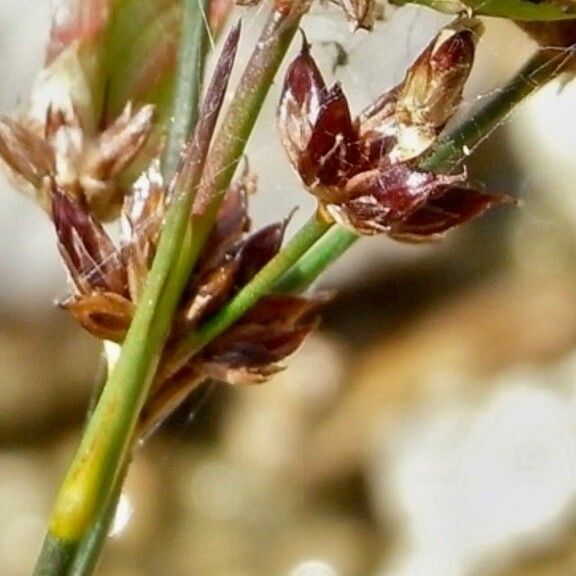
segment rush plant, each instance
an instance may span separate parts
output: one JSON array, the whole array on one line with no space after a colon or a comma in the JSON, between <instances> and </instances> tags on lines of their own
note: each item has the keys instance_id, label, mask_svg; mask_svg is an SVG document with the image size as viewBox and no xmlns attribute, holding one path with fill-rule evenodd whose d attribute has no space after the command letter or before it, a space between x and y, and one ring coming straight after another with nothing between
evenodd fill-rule
<instances>
[{"instance_id":1,"label":"rush plant","mask_svg":"<svg viewBox=\"0 0 576 576\"><path fill-rule=\"evenodd\" d=\"M33 197L53 222L59 250L70 281L70 296L59 304L103 343L109 358L108 376L55 502L35 573L39 576L86 576L94 571L138 439L145 438L207 378L242 386L267 381L317 324L325 295L307 289L326 267L364 235L382 235L382 241L430 241L509 199L467 181L465 154L529 94L574 67L574 3L566 0L489 2L439 1L417 3L455 15L407 70L403 80L362 111L353 114L341 85L327 86L306 38L284 77L278 112L279 136L305 191L315 197L318 208L288 242L283 241L288 218L251 232L248 201L256 180L241 158L268 91L312 0L273 0L262 8L269 13L228 106L224 104L243 27L229 0L71 0L54 19L46 64L22 118L0 118L0 155L18 187ZM546 45L473 117L446 134L445 127L460 104L483 29L476 14L516 19ZM334 0L355 29L377 26L375 0ZM203 87L204 65L211 37L219 38L217 64ZM121 240L113 242L101 223L119 219ZM236 20L224 36L226 19Z\"/></svg>"}]
</instances>

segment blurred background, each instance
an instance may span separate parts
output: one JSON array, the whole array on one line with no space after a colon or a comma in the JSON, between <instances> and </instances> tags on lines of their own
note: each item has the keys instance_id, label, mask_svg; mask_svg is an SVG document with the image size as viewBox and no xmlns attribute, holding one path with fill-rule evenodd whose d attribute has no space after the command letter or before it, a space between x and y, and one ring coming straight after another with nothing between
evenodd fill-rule
<instances>
[{"instance_id":1,"label":"blurred background","mask_svg":"<svg viewBox=\"0 0 576 576\"><path fill-rule=\"evenodd\" d=\"M553 84L541 91L476 149L468 164L470 173L490 190L518 197L520 206L499 208L433 246L405 246L380 237L358 242L316 287L337 290L337 297L326 307L323 325L291 360L287 369L263 387L230 389L217 385L182 408L137 454L100 569L106 576L475 576L569 576L576 563L576 85ZM49 221L33 203L15 192L3 175L0 184L0 575L27 576L33 566L52 499L79 436L89 398L101 365L98 344L52 303L68 292ZM318 4L303 24L326 77L340 80L356 111L402 77L406 67L447 19L422 8L386 9L373 34L351 32L338 14ZM51 3L34 0L2 0L0 7L0 113L12 114L22 107L42 63ZM280 149L273 121L279 88L275 85L249 149L250 164L259 176L260 191L253 203L256 223L268 222L299 206L291 230L307 218L311 208ZM489 20L461 112L462 118L495 93L536 47L512 24ZM245 54L261 18L256 9L245 14Z\"/></svg>"}]
</instances>

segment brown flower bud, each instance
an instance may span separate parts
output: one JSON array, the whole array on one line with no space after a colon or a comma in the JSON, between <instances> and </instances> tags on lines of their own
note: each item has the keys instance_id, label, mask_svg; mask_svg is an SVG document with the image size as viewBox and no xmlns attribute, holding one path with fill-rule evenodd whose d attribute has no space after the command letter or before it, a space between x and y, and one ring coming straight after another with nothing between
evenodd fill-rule
<instances>
[{"instance_id":1,"label":"brown flower bud","mask_svg":"<svg viewBox=\"0 0 576 576\"><path fill-rule=\"evenodd\" d=\"M482 33L483 27L479 20L464 18L444 28L410 68L399 90L396 108L396 118L398 123L397 144L392 154L394 161L401 161L416 157L429 147L454 113L462 98L463 89L471 71L474 59L476 43Z\"/></svg>"},{"instance_id":2,"label":"brown flower bud","mask_svg":"<svg viewBox=\"0 0 576 576\"><path fill-rule=\"evenodd\" d=\"M338 196L338 189L344 182L350 168L354 166L358 153L356 129L353 124L346 98L338 84L328 89L325 84L320 72L309 51L309 47L304 39L300 55L293 61L287 72L278 111L278 120L282 141L293 164L303 180L319 198Z\"/></svg>"},{"instance_id":3,"label":"brown flower bud","mask_svg":"<svg viewBox=\"0 0 576 576\"><path fill-rule=\"evenodd\" d=\"M102 227L83 207L79 202L71 198L64 192L54 186L52 193L53 204L52 211L53 219L59 242L58 246L62 257L66 265L76 292L80 294L89 294L95 291L106 291L113 292L123 295L127 295L127 280L120 254L107 234Z\"/></svg>"},{"instance_id":4,"label":"brown flower bud","mask_svg":"<svg viewBox=\"0 0 576 576\"><path fill-rule=\"evenodd\" d=\"M98 338L119 343L123 341L132 320L135 310L133 303L129 300L117 294L110 292L95 292L89 295L76 297L66 302L61 303L60 306L70 312L79 323L89 332Z\"/></svg>"}]
</instances>

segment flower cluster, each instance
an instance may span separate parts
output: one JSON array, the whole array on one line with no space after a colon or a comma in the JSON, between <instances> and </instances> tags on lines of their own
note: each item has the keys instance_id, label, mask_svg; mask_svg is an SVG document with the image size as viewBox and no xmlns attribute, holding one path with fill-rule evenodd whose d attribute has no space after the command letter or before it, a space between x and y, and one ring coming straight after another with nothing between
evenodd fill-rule
<instances>
[{"instance_id":1,"label":"flower cluster","mask_svg":"<svg viewBox=\"0 0 576 576\"><path fill-rule=\"evenodd\" d=\"M398 239L429 240L479 214L492 204L504 200L469 185L465 174L440 174L419 169L418 164L453 115L462 97L462 91L472 66L477 38L481 32L481 25L474 19L460 19L443 29L409 69L403 81L382 96L356 118L352 118L346 98L339 84L327 87L305 41L299 54L287 71L279 107L278 118L283 144L293 165L309 191L318 199L322 215L361 234L385 233Z\"/></svg>"},{"instance_id":2,"label":"flower cluster","mask_svg":"<svg viewBox=\"0 0 576 576\"><path fill-rule=\"evenodd\" d=\"M160 228L170 198L156 163L134 184L132 192L126 196L122 210L122 235L120 246L116 247L102 226L79 201L56 186L52 191L54 224L57 232L59 250L68 271L73 294L61 304L90 332L101 339L122 342L130 325L158 244ZM213 341L176 373L161 368L159 372L171 374L167 381L157 383L146 414L147 420L155 421L166 403L173 401L173 394L180 394L189 382L212 378L232 384L253 384L263 382L280 368L278 362L295 351L317 322L316 312L325 297L303 297L284 295L266 297L238 322ZM196 327L248 283L255 275L281 248L286 222L275 223L249 235L248 195L254 188L254 178L247 172L227 190L205 249L190 280L183 300L174 321L165 356L178 344L179 338Z\"/></svg>"},{"instance_id":3,"label":"flower cluster","mask_svg":"<svg viewBox=\"0 0 576 576\"><path fill-rule=\"evenodd\" d=\"M61 190L87 204L92 212L102 219L109 219L116 216L126 191L120 177L142 149L152 129L154 106L143 106L134 114L131 104L127 104L122 114L110 126L92 136L71 104L66 109L48 107L43 123L31 119L21 122L7 118L0 118L0 155L10 168L18 183L46 209L50 210L51 183L55 182Z\"/></svg>"},{"instance_id":4,"label":"flower cluster","mask_svg":"<svg viewBox=\"0 0 576 576\"><path fill-rule=\"evenodd\" d=\"M0 117L0 160L7 164L18 188L33 197L49 212L51 208L51 180L71 196L85 203L99 220L112 220L118 216L124 195L137 175L159 151L166 121L168 99L175 66L181 16L180 0L127 2L123 0L71 0L58 3L54 15L47 52L46 63L18 120Z\"/></svg>"}]
</instances>

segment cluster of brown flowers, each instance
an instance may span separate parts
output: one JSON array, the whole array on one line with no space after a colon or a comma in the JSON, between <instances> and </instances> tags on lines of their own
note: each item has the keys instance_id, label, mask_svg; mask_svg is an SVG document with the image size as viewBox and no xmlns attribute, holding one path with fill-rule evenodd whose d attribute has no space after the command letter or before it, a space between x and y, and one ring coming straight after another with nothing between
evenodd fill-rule
<instances>
[{"instance_id":1,"label":"cluster of brown flowers","mask_svg":"<svg viewBox=\"0 0 576 576\"><path fill-rule=\"evenodd\" d=\"M37 122L30 111L23 121L0 118L0 155L16 180L25 189L31 188L36 199L46 210L54 222L60 253L68 273L72 294L59 304L74 316L86 330L102 340L122 343L130 326L156 252L168 208L175 199L180 172L168 184L163 181L158 152L145 171L132 183L121 176L146 145L153 127L154 105L144 105L133 115L131 103L117 120L101 127L85 123L86 117L71 100L59 98L44 107L45 113ZM210 378L233 384L253 384L263 382L280 368L279 362L294 351L317 323L317 309L325 298L280 295L264 298L247 314L176 371L167 366L167 359L182 337L198 326L246 285L280 251L287 222L275 223L251 234L248 212L248 195L255 190L255 177L247 171L229 187L224 196L210 235L188 282L173 323L152 391L142 416L142 432L148 431L173 410L198 383ZM115 243L101 223L120 215L121 238ZM221 62L232 59L238 39L237 31L227 41ZM222 80L210 86L217 92L207 95L207 99L221 99L227 83ZM186 160L183 156L181 171L186 171Z\"/></svg>"},{"instance_id":2,"label":"cluster of brown flowers","mask_svg":"<svg viewBox=\"0 0 576 576\"><path fill-rule=\"evenodd\" d=\"M19 185L33 196L49 212L52 182L71 197L82 200L99 219L108 220L117 215L127 189L122 183L121 176L144 146L152 129L154 106L143 106L134 114L131 104L127 104L122 114L105 129L92 135L72 106L55 108L48 107L42 123L29 118L22 122L6 118L0 118L0 155L11 169Z\"/></svg>"},{"instance_id":3,"label":"cluster of brown flowers","mask_svg":"<svg viewBox=\"0 0 576 576\"><path fill-rule=\"evenodd\" d=\"M155 163L135 184L133 191L126 196L122 210L122 235L120 246L116 247L102 226L79 201L57 187L52 190L53 214L61 254L69 273L73 294L62 303L89 332L102 339L121 343L129 327L155 253L161 230L161 224L170 198ZM252 384L262 382L279 369L278 362L293 352L317 323L316 311L325 298L282 295L263 299L235 325L213 341L167 381L156 383L147 416L152 422L165 413L165 404L173 402L175 393L180 398L183 389L188 390L199 381L212 378L232 384ZM227 190L215 224L174 321L166 352L166 357L183 335L196 327L249 282L254 276L281 248L286 222L273 224L251 234L247 206L248 193L254 186L254 177L246 173Z\"/></svg>"},{"instance_id":4,"label":"cluster of brown flowers","mask_svg":"<svg viewBox=\"0 0 576 576\"><path fill-rule=\"evenodd\" d=\"M418 164L453 115L462 97L462 91L472 66L476 42L482 26L474 19L460 19L443 29L409 69L403 81L382 96L356 118L352 118L346 98L339 84L327 87L305 41L300 54L292 63L287 73L279 107L278 117L283 143L292 163L309 191L318 199L322 216L362 234L385 233L398 239L419 240L433 239L447 230L481 213L493 203L505 200L467 184L466 173L452 175L419 170Z\"/></svg>"},{"instance_id":5,"label":"cluster of brown flowers","mask_svg":"<svg viewBox=\"0 0 576 576\"><path fill-rule=\"evenodd\" d=\"M409 69L405 79L353 120L341 86L327 87L306 43L287 71L278 114L282 140L292 162L309 191L319 200L319 217L331 219L361 234L382 233L401 239L430 239L478 214L500 199L467 184L465 174L438 174L417 169L419 161L439 135L459 104L472 63L480 26L476 20L461 19L444 29ZM178 174L170 184L161 176L158 146L152 147L155 158L135 182L123 176L146 146L153 128L155 106L145 104L135 111L129 101L119 118L107 123L103 115L98 122L82 111L82 102L64 98L46 105L39 121L0 119L0 155L18 180L32 190L54 221L60 253L68 272L73 293L60 305L74 315L83 327L100 339L121 343L129 329L158 245L167 208L174 199ZM247 170L225 193L210 236L189 280L172 326L156 380L143 415L144 430L163 419L201 381L211 378L234 384L261 383L279 369L279 362L294 351L317 323L317 311L325 296L272 295L264 298L237 322L175 371L166 363L184 336L198 327L247 284L280 251L287 222L273 224L251 234L247 200L256 180ZM96 31L79 26L86 21L76 12L75 26L58 29L53 35L51 59L57 62L79 36L91 37ZM374 2L342 2L359 26L370 26ZM120 242L114 243L100 222L119 215L122 223ZM222 100L225 87L224 81L216 98ZM95 4L100 19L104 4ZM234 54L238 39L231 41Z\"/></svg>"}]
</instances>

